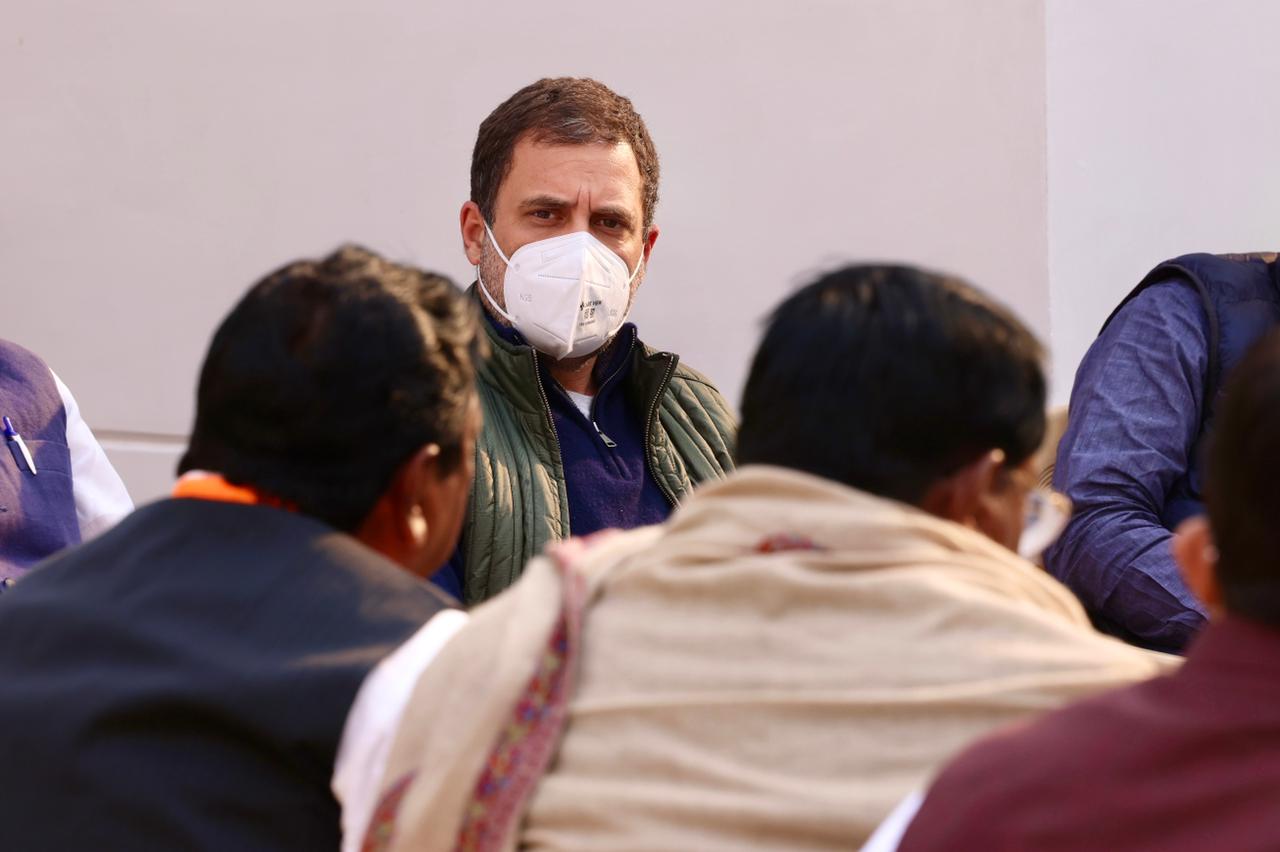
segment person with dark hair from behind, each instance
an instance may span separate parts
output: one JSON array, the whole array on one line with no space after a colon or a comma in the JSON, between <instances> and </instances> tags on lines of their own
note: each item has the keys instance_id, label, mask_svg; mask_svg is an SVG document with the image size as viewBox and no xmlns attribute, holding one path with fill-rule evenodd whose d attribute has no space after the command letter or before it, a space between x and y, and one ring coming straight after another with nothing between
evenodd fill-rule
<instances>
[{"instance_id":1,"label":"person with dark hair from behind","mask_svg":"<svg viewBox=\"0 0 1280 852\"><path fill-rule=\"evenodd\" d=\"M452 630L450 601L422 579L452 552L464 513L478 419L472 373L478 337L471 306L447 279L393 263L354 246L320 260L292 262L250 288L214 334L199 380L194 428L172 498L144 506L97 539L47 560L0 599L0 830L4 849L337 849L340 811L329 785L339 738L360 684L377 662L407 639L414 643L439 623Z\"/></svg>"},{"instance_id":2,"label":"person with dark hair from behind","mask_svg":"<svg viewBox=\"0 0 1280 852\"><path fill-rule=\"evenodd\" d=\"M1174 660L1098 634L1069 590L1014 552L1045 540L1043 522L1025 525L1029 509L1047 519L1046 495L1035 492L1030 461L1046 429L1040 345L1013 315L959 280L906 267L854 266L831 272L786 300L771 316L746 383L736 474L698 489L664 525L553 544L507 592L478 609L418 680L382 777L380 806L365 839L375 849L513 848L854 849L903 795L923 784L933 768L980 734L1090 693L1159 673Z\"/></svg>"},{"instance_id":3,"label":"person with dark hair from behind","mask_svg":"<svg viewBox=\"0 0 1280 852\"><path fill-rule=\"evenodd\" d=\"M1177 673L1089 699L974 746L940 774L898 848L908 852L965 848L1056 852L1070 850L1274 850L1280 842L1280 599L1280 440L1280 332L1273 331L1246 354L1229 380L1209 442L1205 491L1208 513L1182 522L1172 547L1187 584L1211 613L1211 621L1189 648L1186 664Z\"/></svg>"}]
</instances>

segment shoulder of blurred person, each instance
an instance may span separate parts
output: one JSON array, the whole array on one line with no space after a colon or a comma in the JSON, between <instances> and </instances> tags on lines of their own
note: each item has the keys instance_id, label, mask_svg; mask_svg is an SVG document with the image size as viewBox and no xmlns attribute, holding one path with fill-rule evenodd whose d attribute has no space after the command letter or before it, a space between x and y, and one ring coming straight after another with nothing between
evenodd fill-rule
<instances>
[{"instance_id":1,"label":"shoulder of blurred person","mask_svg":"<svg viewBox=\"0 0 1280 852\"><path fill-rule=\"evenodd\" d=\"M239 848L336 848L340 812L328 785L344 722L362 681L376 663L452 602L422 580L452 549L462 522L478 423L472 364L478 344L473 308L448 280L393 263L353 246L325 258L286 265L256 284L218 328L201 372L194 426L174 498L147 505L95 540L55 557L15 585L0 604L0 723L4 729L0 808L6 838L25 848L71 845ZM76 820L59 820L61 793L74 786Z\"/></svg>"},{"instance_id":2,"label":"shoulder of blurred person","mask_svg":"<svg viewBox=\"0 0 1280 852\"><path fill-rule=\"evenodd\" d=\"M1209 847L1246 851L1271 849L1280 827L1280 815L1274 807L1274 791L1280 782L1280 739L1266 732L1276 730L1275 702L1280 699L1280 631L1239 623L1210 626L1190 646L1187 662L1177 673L1100 695L981 741L949 764L932 785L896 848L906 852L952 849L958 836L976 848L1062 852L1074 850L1145 848L1188 852ZM1245 653L1260 660L1247 678L1232 670Z\"/></svg>"},{"instance_id":3,"label":"shoulder of blurred person","mask_svg":"<svg viewBox=\"0 0 1280 852\"><path fill-rule=\"evenodd\" d=\"M1207 846L1244 850L1271 848L1280 826L1273 793L1280 781L1280 594L1280 573L1274 565L1280 539L1274 520L1280 505L1280 448L1274 438L1280 426L1280 331L1271 331L1249 352L1229 379L1208 444L1205 492L1209 518L1190 518L1180 526L1172 548L1187 584L1211 613L1211 622L1189 648L1186 664L1176 674L1103 695L979 744L948 767L933 785L899 848L907 850L945 849L957 835L982 847L1047 850L1118 848L1201 849Z\"/></svg>"},{"instance_id":4,"label":"shoulder of blurred person","mask_svg":"<svg viewBox=\"0 0 1280 852\"><path fill-rule=\"evenodd\" d=\"M697 490L664 526L556 544L509 591L480 607L419 681L383 778L383 806L368 835L398 849L431 847L479 832L517 830L482 815L519 813L522 843L603 848L624 835L664 848L847 846L863 841L901 795L921 785L933 767L981 733L1080 696L1159 673L1174 662L1097 634L1068 590L1016 554L1028 488L1023 473L1045 430L1039 347L1015 319L961 282L897 267L853 267L825 277L786 301L772 317L748 379L736 473ZM749 791L731 779L754 778Z\"/></svg>"},{"instance_id":5,"label":"shoulder of blurred person","mask_svg":"<svg viewBox=\"0 0 1280 852\"><path fill-rule=\"evenodd\" d=\"M533 82L497 107L481 125L472 158L471 199L462 207L461 228L465 250L477 271L476 297L487 314L492 356L479 375L485 420L466 535L456 562L468 603L481 601L513 583L529 560L550 542L611 527L627 528L661 521L695 485L722 477L731 467L735 417L709 380L679 362L678 356L646 347L626 321L660 231L654 221L660 166L652 139L631 101L590 79L558 78Z\"/></svg>"},{"instance_id":6,"label":"shoulder of blurred person","mask_svg":"<svg viewBox=\"0 0 1280 852\"><path fill-rule=\"evenodd\" d=\"M1073 387L1068 428L1059 448L1055 482L1079 508L1060 542L1046 554L1046 566L1077 593L1099 625L1125 639L1165 650L1179 650L1204 622L1204 612L1183 584L1167 549L1170 532L1184 519L1203 512L1201 448L1217 407L1224 381L1252 343L1280 322L1280 291L1274 254L1224 255L1191 254L1159 264L1115 310L1081 364Z\"/></svg>"},{"instance_id":7,"label":"shoulder of blurred person","mask_svg":"<svg viewBox=\"0 0 1280 852\"><path fill-rule=\"evenodd\" d=\"M0 340L0 412L8 421L7 433L0 440L6 444L0 459L0 594L45 557L92 537L120 519L133 508L126 489L81 416L71 392L38 356L14 343ZM23 453L30 453L30 467Z\"/></svg>"},{"instance_id":8,"label":"shoulder of blurred person","mask_svg":"<svg viewBox=\"0 0 1280 852\"><path fill-rule=\"evenodd\" d=\"M81 414L80 407L68 387L55 373L54 379L67 414L67 443L70 455L73 493L82 540L87 540L108 529L133 510L133 503L124 483Z\"/></svg>"}]
</instances>

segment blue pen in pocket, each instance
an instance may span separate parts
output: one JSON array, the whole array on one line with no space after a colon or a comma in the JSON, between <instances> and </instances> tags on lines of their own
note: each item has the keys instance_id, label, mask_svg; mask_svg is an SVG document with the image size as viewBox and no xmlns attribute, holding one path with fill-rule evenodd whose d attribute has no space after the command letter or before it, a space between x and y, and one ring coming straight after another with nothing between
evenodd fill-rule
<instances>
[{"instance_id":1,"label":"blue pen in pocket","mask_svg":"<svg viewBox=\"0 0 1280 852\"><path fill-rule=\"evenodd\" d=\"M37 470L33 458L28 448L8 416L2 417L4 435L10 451L19 467L27 471L32 475L37 475Z\"/></svg>"}]
</instances>

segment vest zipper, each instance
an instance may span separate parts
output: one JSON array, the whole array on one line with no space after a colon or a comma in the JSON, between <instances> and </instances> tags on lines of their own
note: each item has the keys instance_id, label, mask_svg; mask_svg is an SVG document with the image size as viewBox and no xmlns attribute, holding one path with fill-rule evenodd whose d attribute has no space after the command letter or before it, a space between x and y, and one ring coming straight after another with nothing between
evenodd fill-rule
<instances>
[{"instance_id":1,"label":"vest zipper","mask_svg":"<svg viewBox=\"0 0 1280 852\"><path fill-rule=\"evenodd\" d=\"M616 367L613 373L601 382L596 395L593 399L588 417L605 446L610 449L617 448L617 443L601 430L594 416L596 401L607 385L611 383L624 367L625 363ZM629 344L627 348L628 359L637 342L637 333L633 326L631 331Z\"/></svg>"},{"instance_id":2,"label":"vest zipper","mask_svg":"<svg viewBox=\"0 0 1280 852\"><path fill-rule=\"evenodd\" d=\"M663 395L674 373L676 366L676 358L669 353L665 353L668 358L668 368L654 396L645 422L643 443L646 461L649 471L655 482L674 508L677 504L677 498L668 486L664 479L659 476L654 463L651 448L652 425L656 418L658 406Z\"/></svg>"},{"instance_id":3,"label":"vest zipper","mask_svg":"<svg viewBox=\"0 0 1280 852\"><path fill-rule=\"evenodd\" d=\"M608 435L601 430L597 422L593 419L591 422L597 433L606 447L612 449L617 447L617 443L612 440Z\"/></svg>"}]
</instances>

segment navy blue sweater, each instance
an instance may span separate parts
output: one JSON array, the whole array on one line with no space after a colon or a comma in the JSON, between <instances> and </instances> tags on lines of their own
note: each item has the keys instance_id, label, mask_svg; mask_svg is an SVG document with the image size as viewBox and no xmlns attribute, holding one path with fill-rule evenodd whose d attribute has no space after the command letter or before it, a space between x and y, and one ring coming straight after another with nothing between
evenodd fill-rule
<instances>
[{"instance_id":1,"label":"navy blue sweater","mask_svg":"<svg viewBox=\"0 0 1280 852\"><path fill-rule=\"evenodd\" d=\"M565 472L571 535L582 536L607 528L627 529L664 521L673 507L649 472L643 439L643 413L635 410L622 388L638 338L634 323L621 327L608 351L598 360L595 369L598 390L592 402L590 418L584 415L539 359L539 377L547 393ZM450 561L432 577L433 582L453 596L461 600L465 558L459 546ZM512 328L497 325L485 314L503 338L517 345L527 345L522 336Z\"/></svg>"}]
</instances>

